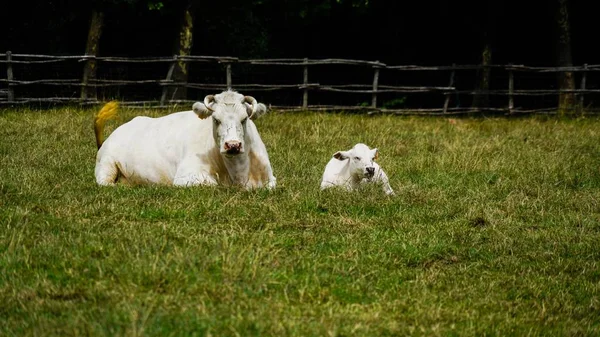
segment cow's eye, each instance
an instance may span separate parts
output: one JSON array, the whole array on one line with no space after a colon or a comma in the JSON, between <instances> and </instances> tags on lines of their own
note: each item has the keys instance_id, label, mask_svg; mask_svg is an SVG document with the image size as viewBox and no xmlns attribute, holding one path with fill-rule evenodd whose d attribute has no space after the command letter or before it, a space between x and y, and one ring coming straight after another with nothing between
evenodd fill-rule
<instances>
[{"instance_id":1,"label":"cow's eye","mask_svg":"<svg viewBox=\"0 0 600 337\"><path fill-rule=\"evenodd\" d=\"M353 159L358 161L362 158L358 157L354 157L355 158Z\"/></svg>"}]
</instances>

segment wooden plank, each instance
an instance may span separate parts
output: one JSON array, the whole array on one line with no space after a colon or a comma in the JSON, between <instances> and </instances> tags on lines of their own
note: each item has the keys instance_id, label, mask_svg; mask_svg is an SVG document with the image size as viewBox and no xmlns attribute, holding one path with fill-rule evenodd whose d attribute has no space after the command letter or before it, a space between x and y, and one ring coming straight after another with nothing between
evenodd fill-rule
<instances>
[{"instance_id":1,"label":"wooden plank","mask_svg":"<svg viewBox=\"0 0 600 337\"><path fill-rule=\"evenodd\" d=\"M8 83L7 100L9 102L13 102L14 100L14 93L13 84L10 82L14 80L14 78L12 64L11 59L12 61L12 55L11 51L7 51L6 55L7 65L7 79Z\"/></svg>"},{"instance_id":2,"label":"wooden plank","mask_svg":"<svg viewBox=\"0 0 600 337\"><path fill-rule=\"evenodd\" d=\"M170 65L166 76L165 81L170 82L172 82L172 77L177 61L178 56L177 55L173 55L172 60ZM160 103L160 105L165 105L165 104L167 97L166 97L169 90L170 86L166 85L163 88Z\"/></svg>"},{"instance_id":3,"label":"wooden plank","mask_svg":"<svg viewBox=\"0 0 600 337\"><path fill-rule=\"evenodd\" d=\"M448 107L451 93L447 93L444 95L446 95L443 108L443 113L445 113L448 111ZM455 70L454 69L451 71L449 83L448 87L453 87L455 74ZM452 64L453 68L455 67L455 64Z\"/></svg>"},{"instance_id":4,"label":"wooden plank","mask_svg":"<svg viewBox=\"0 0 600 337\"><path fill-rule=\"evenodd\" d=\"M587 72L584 71L582 74L581 84L580 86L580 90L584 90L585 92L586 86L586 82ZM582 94L580 95L579 96L579 103L578 108L579 106L580 112L583 108L584 100L584 95ZM582 68L587 69L587 64L584 64Z\"/></svg>"},{"instance_id":5,"label":"wooden plank","mask_svg":"<svg viewBox=\"0 0 600 337\"><path fill-rule=\"evenodd\" d=\"M230 90L232 89L232 74L231 63L227 63L226 66L226 81L227 89Z\"/></svg>"},{"instance_id":6,"label":"wooden plank","mask_svg":"<svg viewBox=\"0 0 600 337\"><path fill-rule=\"evenodd\" d=\"M372 90L373 91L372 96L371 108L375 109L377 106L377 92L378 88L379 76L380 67L378 66L373 66L374 70L374 72ZM379 60L375 62L379 63Z\"/></svg>"},{"instance_id":7,"label":"wooden plank","mask_svg":"<svg viewBox=\"0 0 600 337\"><path fill-rule=\"evenodd\" d=\"M302 106L305 110L308 106L308 58L305 58L304 61L305 65L303 67L303 87L304 85L303 94L303 101Z\"/></svg>"},{"instance_id":8,"label":"wooden plank","mask_svg":"<svg viewBox=\"0 0 600 337\"><path fill-rule=\"evenodd\" d=\"M514 106L514 100L513 96L514 88L514 78L513 71L509 69L509 73L508 94L508 106L509 114L512 114Z\"/></svg>"}]
</instances>

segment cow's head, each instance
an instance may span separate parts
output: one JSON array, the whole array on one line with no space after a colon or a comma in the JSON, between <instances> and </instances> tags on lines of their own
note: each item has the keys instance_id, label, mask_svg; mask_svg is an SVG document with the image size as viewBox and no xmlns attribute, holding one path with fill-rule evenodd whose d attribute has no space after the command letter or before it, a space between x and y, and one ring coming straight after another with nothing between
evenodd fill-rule
<instances>
[{"instance_id":1,"label":"cow's head","mask_svg":"<svg viewBox=\"0 0 600 337\"><path fill-rule=\"evenodd\" d=\"M358 143L351 150L345 151L339 151L334 154L333 157L339 160L349 160L348 164L351 175L360 178L372 178L375 172L374 161L378 156L378 148L370 149L366 144Z\"/></svg>"},{"instance_id":2,"label":"cow's head","mask_svg":"<svg viewBox=\"0 0 600 337\"><path fill-rule=\"evenodd\" d=\"M256 114L262 114L266 109L265 105L257 102L255 98L242 95L234 91L226 91L219 94L206 96L203 103L199 102L194 103L193 108L194 112L202 119L211 117L213 124L213 135L216 143L222 154L230 156L244 153L246 149L245 146L246 122Z\"/></svg>"}]
</instances>

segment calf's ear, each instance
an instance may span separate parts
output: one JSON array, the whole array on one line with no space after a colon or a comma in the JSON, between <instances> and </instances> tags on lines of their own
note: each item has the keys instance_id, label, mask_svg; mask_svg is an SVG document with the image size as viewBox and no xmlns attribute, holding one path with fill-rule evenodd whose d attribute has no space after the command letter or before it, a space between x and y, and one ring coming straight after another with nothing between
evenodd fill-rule
<instances>
[{"instance_id":1,"label":"calf's ear","mask_svg":"<svg viewBox=\"0 0 600 337\"><path fill-rule=\"evenodd\" d=\"M197 102L193 104L193 111L197 114L200 119L204 119L208 117L212 114L212 110L207 108L206 105L200 102Z\"/></svg>"},{"instance_id":2,"label":"calf's ear","mask_svg":"<svg viewBox=\"0 0 600 337\"><path fill-rule=\"evenodd\" d=\"M344 160L349 158L350 155L349 155L348 151L337 151L333 156L333 158L340 160Z\"/></svg>"},{"instance_id":3,"label":"calf's ear","mask_svg":"<svg viewBox=\"0 0 600 337\"><path fill-rule=\"evenodd\" d=\"M372 154L373 160L377 160L378 158L379 153L377 148L375 148L371 150L372 152Z\"/></svg>"}]
</instances>

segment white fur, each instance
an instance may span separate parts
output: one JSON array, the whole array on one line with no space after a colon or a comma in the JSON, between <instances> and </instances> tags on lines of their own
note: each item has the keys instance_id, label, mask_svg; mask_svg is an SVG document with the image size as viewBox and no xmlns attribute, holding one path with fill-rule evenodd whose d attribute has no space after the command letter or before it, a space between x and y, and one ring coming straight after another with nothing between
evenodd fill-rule
<instances>
[{"instance_id":1,"label":"white fur","mask_svg":"<svg viewBox=\"0 0 600 337\"><path fill-rule=\"evenodd\" d=\"M380 183L385 193L391 196L395 194L389 183L388 177L378 164L374 162L378 152L377 148L371 149L365 144L358 143L351 149L347 151L339 151L335 153L326 166L321 183L321 190L336 186L340 186L350 190L354 190L364 183Z\"/></svg>"},{"instance_id":2,"label":"white fur","mask_svg":"<svg viewBox=\"0 0 600 337\"><path fill-rule=\"evenodd\" d=\"M193 111L184 111L157 118L137 117L116 129L104 142L97 153L95 172L97 183L101 185L111 185L118 181L133 184L160 184L181 186L204 185L239 185L249 188L261 187L274 188L276 183L266 148L253 122L249 117L255 118L266 111L264 104L258 103L252 98L254 104L248 103L244 96L234 91L226 91L220 94L207 96L204 103L197 102L193 106ZM225 144L229 142L240 144L239 152L232 154L227 152Z\"/></svg>"}]
</instances>

